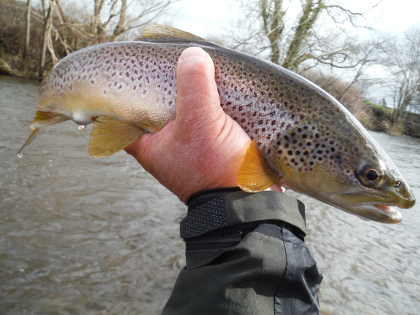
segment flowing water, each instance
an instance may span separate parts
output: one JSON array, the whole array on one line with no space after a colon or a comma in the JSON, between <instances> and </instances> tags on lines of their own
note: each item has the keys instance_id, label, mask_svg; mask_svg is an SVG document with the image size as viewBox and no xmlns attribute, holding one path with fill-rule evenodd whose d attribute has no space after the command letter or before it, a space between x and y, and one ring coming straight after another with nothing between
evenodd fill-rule
<instances>
[{"instance_id":1,"label":"flowing water","mask_svg":"<svg viewBox=\"0 0 420 315\"><path fill-rule=\"evenodd\" d=\"M33 114L38 86L32 82L2 76L0 82L0 314L159 314L170 293L178 272L184 263L184 246L179 237L178 224L187 211L182 204L124 153L119 153L110 158L96 160L88 157L86 150L89 130L80 130L71 122L48 128L28 147L22 159L16 158L16 152L27 136L29 122ZM420 314L420 206L403 211L404 221L398 225L387 225L364 221L306 197L298 196L306 203L309 231L308 242L324 275L320 298L323 314ZM418 198L420 194L420 140L408 137L393 137L378 133L372 135L384 146L413 187Z\"/></svg>"}]
</instances>

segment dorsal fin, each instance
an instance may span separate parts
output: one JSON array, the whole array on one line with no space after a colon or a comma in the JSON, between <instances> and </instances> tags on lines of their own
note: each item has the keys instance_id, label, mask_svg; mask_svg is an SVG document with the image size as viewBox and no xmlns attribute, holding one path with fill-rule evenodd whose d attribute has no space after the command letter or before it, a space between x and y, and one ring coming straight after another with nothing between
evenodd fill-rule
<instances>
[{"instance_id":1,"label":"dorsal fin","mask_svg":"<svg viewBox=\"0 0 420 315\"><path fill-rule=\"evenodd\" d=\"M172 43L176 42L193 43L197 43L201 45L209 46L214 47L221 47L214 43L208 41L200 37L188 32L183 31L173 27L155 24L151 24L143 27L142 30L142 34L135 40L154 42L159 42L163 43L167 42Z\"/></svg>"},{"instance_id":2,"label":"dorsal fin","mask_svg":"<svg viewBox=\"0 0 420 315\"><path fill-rule=\"evenodd\" d=\"M155 24L151 24L142 28L142 34L138 39L153 40L162 40L168 39L166 40L172 39L176 40L202 42L206 42L206 40L189 32L183 31L173 27Z\"/></svg>"}]
</instances>

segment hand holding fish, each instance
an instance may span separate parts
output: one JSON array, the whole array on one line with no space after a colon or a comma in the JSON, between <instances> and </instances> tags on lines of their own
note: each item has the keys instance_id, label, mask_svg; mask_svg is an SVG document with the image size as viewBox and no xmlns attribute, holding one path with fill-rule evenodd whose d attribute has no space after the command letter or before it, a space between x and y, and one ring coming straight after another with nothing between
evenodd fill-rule
<instances>
[{"instance_id":1,"label":"hand holding fish","mask_svg":"<svg viewBox=\"0 0 420 315\"><path fill-rule=\"evenodd\" d=\"M236 176L242 160L250 141L249 137L239 125L224 112L220 105L219 96L214 78L214 65L209 55L203 49L194 47L185 49L179 59L177 67L177 78L176 119L168 123L163 129L158 132L141 136L137 141L126 147L126 151L138 160L140 164L160 182L179 197L182 201L186 201L193 193L206 189L236 186Z\"/></svg>"}]
</instances>

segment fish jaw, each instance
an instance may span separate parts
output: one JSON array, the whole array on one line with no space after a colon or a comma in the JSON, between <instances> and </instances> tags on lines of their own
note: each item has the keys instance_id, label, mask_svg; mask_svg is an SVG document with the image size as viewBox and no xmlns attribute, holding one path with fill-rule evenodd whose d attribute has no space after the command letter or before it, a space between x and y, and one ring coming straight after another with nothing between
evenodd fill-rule
<instances>
[{"instance_id":1,"label":"fish jaw","mask_svg":"<svg viewBox=\"0 0 420 315\"><path fill-rule=\"evenodd\" d=\"M344 211L358 216L364 219L368 219L379 222L383 223L396 224L402 222L402 215L400 211L394 206L379 203L375 204L363 203L357 204L355 203L345 208L339 207Z\"/></svg>"},{"instance_id":2,"label":"fish jaw","mask_svg":"<svg viewBox=\"0 0 420 315\"><path fill-rule=\"evenodd\" d=\"M400 223L402 219L402 214L398 209L399 207L393 204L389 204L378 199L376 201L369 195L367 199L370 201L355 203L352 198L344 197L340 194L335 194L327 196L321 196L318 194L313 194L309 193L309 195L315 198L333 206L350 214L352 214L364 219L367 219L383 223L389 223L393 224Z\"/></svg>"},{"instance_id":3,"label":"fish jaw","mask_svg":"<svg viewBox=\"0 0 420 315\"><path fill-rule=\"evenodd\" d=\"M388 218L385 219L389 219L389 223L397 223L401 222L402 218L402 214L396 209L396 207L385 205L377 204L373 206Z\"/></svg>"},{"instance_id":4,"label":"fish jaw","mask_svg":"<svg viewBox=\"0 0 420 315\"><path fill-rule=\"evenodd\" d=\"M358 187L354 187L349 191L330 195L326 202L349 213L355 214L360 217L384 223L392 223L390 224L400 223L402 219L402 215L398 208L403 209L407 209L413 207L415 203L414 195L410 194L406 196L402 196L398 193L398 189L390 187L381 191L364 187L361 185ZM405 183L401 185L405 186Z\"/></svg>"}]
</instances>

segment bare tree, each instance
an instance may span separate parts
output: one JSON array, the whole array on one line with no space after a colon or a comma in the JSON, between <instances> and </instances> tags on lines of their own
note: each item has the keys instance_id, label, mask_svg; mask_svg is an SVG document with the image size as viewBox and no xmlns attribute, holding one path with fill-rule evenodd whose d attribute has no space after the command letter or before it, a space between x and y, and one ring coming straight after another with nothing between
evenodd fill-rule
<instances>
[{"instance_id":1,"label":"bare tree","mask_svg":"<svg viewBox=\"0 0 420 315\"><path fill-rule=\"evenodd\" d=\"M383 48L384 56L382 64L388 68L391 75L389 87L391 87L394 104L394 108L392 118L393 123L397 123L403 118L404 114L411 105L415 105L420 99L420 28L412 29L399 38L389 38Z\"/></svg>"},{"instance_id":2,"label":"bare tree","mask_svg":"<svg viewBox=\"0 0 420 315\"><path fill-rule=\"evenodd\" d=\"M320 64L341 68L354 68L360 65L361 59L366 60L363 55L360 59L354 52L358 50L353 39L341 40L342 36L330 32L326 35L321 32L319 23L320 19L329 19L338 25L345 23L356 26L357 20L362 17L361 13L351 11L340 5L330 2L333 0L302 0L299 8L289 9L298 2L288 0L254 0L245 2L245 19L241 21L242 31L247 24L248 29L245 36L240 35L233 39L233 47L249 51L250 46L254 54L268 54L271 61L297 72L304 72Z\"/></svg>"},{"instance_id":3,"label":"bare tree","mask_svg":"<svg viewBox=\"0 0 420 315\"><path fill-rule=\"evenodd\" d=\"M108 41L112 41L124 38L135 37L135 34L129 34L140 27L152 21L164 13L171 3L178 0L91 0L92 8L91 12L77 8L77 15L69 13L67 9L78 5L77 1L72 3L67 1L54 0L40 1L42 15L33 10L32 14L35 19L42 22L43 26L42 37L43 35L42 48L40 49L39 70L39 76L42 78L44 72L60 58L73 51L92 44ZM28 13L30 12L31 4L31 0L27 0Z\"/></svg>"},{"instance_id":4,"label":"bare tree","mask_svg":"<svg viewBox=\"0 0 420 315\"><path fill-rule=\"evenodd\" d=\"M42 79L45 68L46 63L47 49L54 65L58 60L58 59L55 53L52 41L52 35L51 37L53 26L53 19L54 11L56 0L49 0L49 6L46 17L45 16L44 22L43 37L43 41L40 60L39 73L39 77Z\"/></svg>"},{"instance_id":5,"label":"bare tree","mask_svg":"<svg viewBox=\"0 0 420 315\"><path fill-rule=\"evenodd\" d=\"M93 0L94 4L94 10L92 18L91 27L92 32L95 36L95 42L108 41L113 41L133 30L151 22L164 13L165 11L174 0L141 0L133 1L129 3L128 0L111 0L107 1L103 0ZM128 12L138 12L135 14L131 14Z\"/></svg>"},{"instance_id":6,"label":"bare tree","mask_svg":"<svg viewBox=\"0 0 420 315\"><path fill-rule=\"evenodd\" d=\"M299 19L297 24L293 35L289 45L287 51L283 64L284 67L289 68L293 70L297 70L300 64L304 61L311 58L314 59L318 57L313 54L309 52L303 52L303 47L307 39L310 35L313 30L322 10L325 10L326 7L323 0L314 1L312 0L306 0L303 5L302 9L302 13Z\"/></svg>"},{"instance_id":7,"label":"bare tree","mask_svg":"<svg viewBox=\"0 0 420 315\"><path fill-rule=\"evenodd\" d=\"M383 39L375 38L364 42L357 44L355 54L357 54L359 60L358 63L354 69L352 79L347 81L347 83L345 87L340 94L336 96L338 100L342 101L346 95L347 92L351 90L354 85L360 83L360 85L365 84L372 84L378 81L370 77L369 79L364 78L365 70L370 66L378 62L380 58L378 55L378 51L382 48L383 44Z\"/></svg>"},{"instance_id":8,"label":"bare tree","mask_svg":"<svg viewBox=\"0 0 420 315\"><path fill-rule=\"evenodd\" d=\"M26 21L26 25L25 40L23 54L23 58L25 61L29 53L30 36L31 22L32 1L33 0L27 0L27 4Z\"/></svg>"},{"instance_id":9,"label":"bare tree","mask_svg":"<svg viewBox=\"0 0 420 315\"><path fill-rule=\"evenodd\" d=\"M273 63L280 64L280 49L278 44L279 40L282 36L283 32L285 28L284 21L284 16L287 12L282 8L283 4L282 0L275 1L269 0L259 0L260 10L260 15L262 19L264 32L269 41L270 45L271 54L270 58Z\"/></svg>"}]
</instances>

